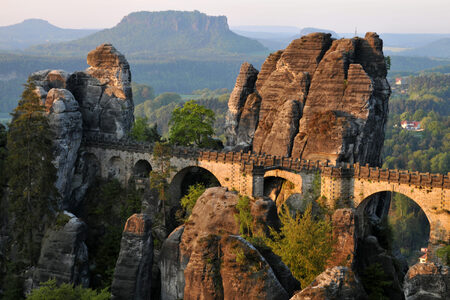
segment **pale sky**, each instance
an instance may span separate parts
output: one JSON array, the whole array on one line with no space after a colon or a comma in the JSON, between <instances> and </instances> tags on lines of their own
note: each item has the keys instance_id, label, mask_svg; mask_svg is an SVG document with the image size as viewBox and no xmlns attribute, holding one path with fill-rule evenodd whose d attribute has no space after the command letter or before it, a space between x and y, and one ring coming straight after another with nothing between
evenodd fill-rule
<instances>
[{"instance_id":1,"label":"pale sky","mask_svg":"<svg viewBox=\"0 0 450 300\"><path fill-rule=\"evenodd\" d=\"M198 10L209 15L226 15L230 26L251 25L273 25L303 27L315 27L333 30L337 32L354 32L356 26L359 32L371 31L397 33L450 33L450 0L288 0L138 0L0 0L0 26L10 25L31 18L37 18L44 19L57 26L65 28L108 28L114 26L126 15L132 12L138 11L185 10Z\"/></svg>"}]
</instances>

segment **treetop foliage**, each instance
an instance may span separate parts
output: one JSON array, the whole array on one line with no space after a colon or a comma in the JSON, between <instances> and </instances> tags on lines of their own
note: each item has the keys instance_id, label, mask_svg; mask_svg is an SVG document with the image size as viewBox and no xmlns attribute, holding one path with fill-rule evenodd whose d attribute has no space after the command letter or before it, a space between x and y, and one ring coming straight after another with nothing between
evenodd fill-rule
<instances>
[{"instance_id":1,"label":"treetop foliage","mask_svg":"<svg viewBox=\"0 0 450 300\"><path fill-rule=\"evenodd\" d=\"M215 120L215 115L213 111L198 104L192 100L185 103L182 107L178 107L173 111L171 119L169 123L170 128L169 133L169 141L176 145L188 146L207 147L211 145L212 136L214 133L213 125Z\"/></svg>"},{"instance_id":2,"label":"treetop foliage","mask_svg":"<svg viewBox=\"0 0 450 300\"><path fill-rule=\"evenodd\" d=\"M28 295L26 299L31 300L94 300L108 300L111 296L107 289L104 289L100 292L79 286L74 287L74 286L70 284L64 283L58 286L56 283L56 280L53 279L46 282L42 283L40 288L34 290Z\"/></svg>"}]
</instances>

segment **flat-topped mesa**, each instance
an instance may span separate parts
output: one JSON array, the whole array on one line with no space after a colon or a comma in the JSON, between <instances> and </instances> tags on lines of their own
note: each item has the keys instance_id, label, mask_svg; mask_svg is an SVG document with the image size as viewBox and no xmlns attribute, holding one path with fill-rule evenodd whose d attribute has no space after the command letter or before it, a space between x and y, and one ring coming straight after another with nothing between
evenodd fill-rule
<instances>
[{"instance_id":1,"label":"flat-topped mesa","mask_svg":"<svg viewBox=\"0 0 450 300\"><path fill-rule=\"evenodd\" d=\"M125 136L131 128L134 121L134 104L132 99L130 67L125 57L110 44L102 44L88 54L87 63L91 66L83 72L76 72L69 77L67 84L69 90L71 90L80 105L80 110L83 116L83 128L85 136L95 133L100 133L107 136L111 136L119 139Z\"/></svg>"},{"instance_id":2,"label":"flat-topped mesa","mask_svg":"<svg viewBox=\"0 0 450 300\"><path fill-rule=\"evenodd\" d=\"M254 92L239 102L240 106L232 108L236 111L244 111L250 99L253 104L253 122L243 121L244 112L235 126L240 131L255 133L252 137L246 136L247 142L253 151L273 155L333 162L368 163L375 166L380 164L380 156L384 138L384 128L387 118L390 88L386 78L387 71L382 49L382 41L376 33L367 33L365 38L358 38L333 40L329 34L321 33L313 33L293 41L285 50L278 51L270 55L263 64L254 86ZM243 141L238 137L229 139L229 148L239 150ZM243 89L237 81L235 90ZM255 106L255 96L259 101ZM230 96L230 102L236 103Z\"/></svg>"}]
</instances>

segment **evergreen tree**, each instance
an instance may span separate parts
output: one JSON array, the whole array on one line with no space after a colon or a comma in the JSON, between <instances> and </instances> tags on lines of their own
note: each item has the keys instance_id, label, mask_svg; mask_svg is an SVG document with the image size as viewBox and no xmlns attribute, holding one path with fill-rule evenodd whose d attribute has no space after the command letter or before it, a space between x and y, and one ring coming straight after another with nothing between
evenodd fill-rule
<instances>
[{"instance_id":1,"label":"evergreen tree","mask_svg":"<svg viewBox=\"0 0 450 300\"><path fill-rule=\"evenodd\" d=\"M52 162L52 143L54 135L50 128L49 123L39 97L35 92L35 86L29 78L17 107L12 114L13 118L9 129L7 145L8 151L7 163L9 176L8 183L10 190L8 203L12 216L15 239L20 256L30 263L35 263L39 255L40 240L45 227L52 221L57 205L58 193L54 185L56 178L56 170Z\"/></svg>"}]
</instances>

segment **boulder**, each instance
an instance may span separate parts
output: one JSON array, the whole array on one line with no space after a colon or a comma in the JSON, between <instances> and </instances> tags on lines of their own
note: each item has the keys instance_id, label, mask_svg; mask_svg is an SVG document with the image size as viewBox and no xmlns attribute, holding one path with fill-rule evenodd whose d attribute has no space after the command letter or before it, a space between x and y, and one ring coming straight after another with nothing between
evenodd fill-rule
<instances>
[{"instance_id":1,"label":"boulder","mask_svg":"<svg viewBox=\"0 0 450 300\"><path fill-rule=\"evenodd\" d=\"M315 280L307 287L292 297L291 300L313 299L317 300L321 299L325 300L356 299L369 299L362 286L353 273L349 268L340 266L327 269L315 278Z\"/></svg>"},{"instance_id":2,"label":"boulder","mask_svg":"<svg viewBox=\"0 0 450 300\"><path fill-rule=\"evenodd\" d=\"M38 287L40 283L55 278L58 284L65 283L71 283L75 285L89 286L89 274L88 251L85 241L87 228L86 224L70 213L65 212L59 214L56 223L52 228L48 229L42 241L41 253L35 270L33 276L33 286Z\"/></svg>"},{"instance_id":3,"label":"boulder","mask_svg":"<svg viewBox=\"0 0 450 300\"><path fill-rule=\"evenodd\" d=\"M403 286L406 300L423 300L446 299L450 299L450 267L441 265L436 263L419 263L412 266L408 271L405 277L404 284Z\"/></svg>"},{"instance_id":4,"label":"boulder","mask_svg":"<svg viewBox=\"0 0 450 300\"><path fill-rule=\"evenodd\" d=\"M120 251L114 272L113 281L111 287L111 299L134 299L138 300L151 299L153 247L153 241L151 231L151 220L146 214L133 214L127 221L122 236Z\"/></svg>"}]
</instances>

